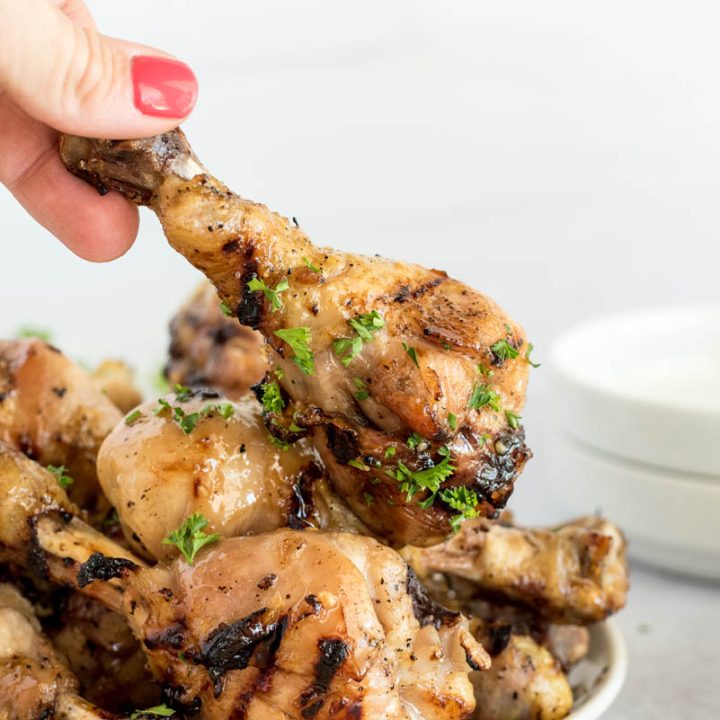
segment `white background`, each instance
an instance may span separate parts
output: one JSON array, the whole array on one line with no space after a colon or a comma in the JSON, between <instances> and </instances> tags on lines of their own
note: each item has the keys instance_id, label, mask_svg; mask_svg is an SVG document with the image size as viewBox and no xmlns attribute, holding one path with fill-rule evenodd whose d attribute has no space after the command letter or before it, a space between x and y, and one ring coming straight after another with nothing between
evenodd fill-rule
<instances>
[{"instance_id":1,"label":"white background","mask_svg":"<svg viewBox=\"0 0 720 720\"><path fill-rule=\"evenodd\" d=\"M580 320L613 311L650 305L719 300L720 81L719 6L711 2L471 0L255 1L125 0L121 3L89 2L104 32L161 47L193 65L202 86L198 107L185 129L203 162L237 192L297 218L317 243L368 253L378 253L444 269L497 299L527 328L539 361L557 333ZM163 360L168 318L198 277L165 243L154 218L144 214L139 241L126 257L105 267L79 261L32 222L4 191L0 192L0 334L8 334L24 323L50 328L59 346L90 362L109 354L127 357L147 378ZM651 576L623 621L635 657L630 682L615 718L662 717L708 717L717 692L718 661L707 658L679 679L672 668L678 637L653 626L652 596L661 593L665 604L681 589L677 580ZM522 518L551 520L558 508L544 500L543 419L551 406L541 368L533 374L525 425L536 456L521 480L515 503ZM719 598L712 588L695 587L673 611L700 619ZM686 642L684 665L718 643L698 626ZM664 714L679 695L695 697L695 711ZM650 623L651 633L636 634L635 622Z\"/></svg>"}]
</instances>

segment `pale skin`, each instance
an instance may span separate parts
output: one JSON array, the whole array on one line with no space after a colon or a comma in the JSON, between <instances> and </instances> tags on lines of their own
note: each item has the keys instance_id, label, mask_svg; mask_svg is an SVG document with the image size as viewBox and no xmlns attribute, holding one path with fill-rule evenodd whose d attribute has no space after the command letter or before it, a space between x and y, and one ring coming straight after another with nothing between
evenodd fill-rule
<instances>
[{"instance_id":1,"label":"pale skin","mask_svg":"<svg viewBox=\"0 0 720 720\"><path fill-rule=\"evenodd\" d=\"M71 132L96 137L149 137L176 127L192 109L197 88L176 117L161 117L141 111L133 101L132 59L137 56L172 59L160 50L100 35L83 0L0 0L0 180L33 217L76 254L91 261L108 261L120 256L132 245L138 230L138 211L117 193L101 199L97 192L69 174L61 164L57 151L58 133Z\"/></svg>"}]
</instances>

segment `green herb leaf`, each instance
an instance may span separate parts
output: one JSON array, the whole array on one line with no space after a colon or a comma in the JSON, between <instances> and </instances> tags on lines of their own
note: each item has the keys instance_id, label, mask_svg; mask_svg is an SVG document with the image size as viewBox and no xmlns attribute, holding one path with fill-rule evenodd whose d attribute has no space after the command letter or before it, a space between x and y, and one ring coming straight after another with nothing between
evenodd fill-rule
<instances>
[{"instance_id":1,"label":"green herb leaf","mask_svg":"<svg viewBox=\"0 0 720 720\"><path fill-rule=\"evenodd\" d=\"M354 329L357 334L363 341L368 342L373 340L373 335L385 326L384 320L378 312L373 310L369 313L362 314L348 320L348 324Z\"/></svg>"},{"instance_id":2,"label":"green herb leaf","mask_svg":"<svg viewBox=\"0 0 720 720\"><path fill-rule=\"evenodd\" d=\"M266 299L270 302L273 312L279 311L284 306L279 294L289 289L289 283L287 278L283 278L274 289L268 287L262 279L258 278L253 278L247 283L247 287L253 292L262 291Z\"/></svg>"},{"instance_id":3,"label":"green herb leaf","mask_svg":"<svg viewBox=\"0 0 720 720\"><path fill-rule=\"evenodd\" d=\"M367 506L369 507L373 504L374 500L374 496L371 494L367 492L363 492L362 495L364 501Z\"/></svg>"},{"instance_id":4,"label":"green herb leaf","mask_svg":"<svg viewBox=\"0 0 720 720\"><path fill-rule=\"evenodd\" d=\"M176 396L176 400L181 403L186 402L192 397L193 391L188 387L184 386L180 384L175 384L174 388L174 392Z\"/></svg>"},{"instance_id":5,"label":"green herb leaf","mask_svg":"<svg viewBox=\"0 0 720 720\"><path fill-rule=\"evenodd\" d=\"M263 383L260 387L261 393L261 400L264 410L269 413L278 414L284 410L285 404L279 385L277 381Z\"/></svg>"},{"instance_id":6,"label":"green herb leaf","mask_svg":"<svg viewBox=\"0 0 720 720\"><path fill-rule=\"evenodd\" d=\"M210 523L202 514L196 513L186 519L184 523L176 530L171 533L167 538L163 539L163 544L174 545L178 548L189 564L192 565L198 551L203 547L220 539L220 535L216 533L208 535L202 530Z\"/></svg>"},{"instance_id":7,"label":"green herb leaf","mask_svg":"<svg viewBox=\"0 0 720 720\"><path fill-rule=\"evenodd\" d=\"M490 378L494 375L494 371L480 364L479 363L476 367L478 373L485 377Z\"/></svg>"},{"instance_id":8,"label":"green herb leaf","mask_svg":"<svg viewBox=\"0 0 720 720\"><path fill-rule=\"evenodd\" d=\"M445 480L451 476L455 469L451 462L450 451L446 451L443 460L432 466L419 471L412 472L400 461L395 472L389 471L390 476L400 483L400 490L406 493L409 502L415 494L424 490L429 490L432 495L436 494Z\"/></svg>"},{"instance_id":9,"label":"green herb leaf","mask_svg":"<svg viewBox=\"0 0 720 720\"><path fill-rule=\"evenodd\" d=\"M521 420L521 416L509 410L506 410L505 413L508 423L512 429L517 429L519 425L519 421Z\"/></svg>"},{"instance_id":10,"label":"green herb leaf","mask_svg":"<svg viewBox=\"0 0 720 720\"><path fill-rule=\"evenodd\" d=\"M74 479L68 475L68 469L63 465L57 466L49 464L46 469L54 475L60 487L67 488L74 483Z\"/></svg>"},{"instance_id":11,"label":"green herb leaf","mask_svg":"<svg viewBox=\"0 0 720 720\"><path fill-rule=\"evenodd\" d=\"M394 446L389 446L385 451L384 456L387 460L395 456L396 452L396 447Z\"/></svg>"},{"instance_id":12,"label":"green herb leaf","mask_svg":"<svg viewBox=\"0 0 720 720\"><path fill-rule=\"evenodd\" d=\"M479 501L475 491L464 486L442 489L439 494L440 499L451 508L460 513L450 518L450 524L454 532L458 531L463 520L475 517L477 517L478 513L476 507Z\"/></svg>"},{"instance_id":13,"label":"green herb leaf","mask_svg":"<svg viewBox=\"0 0 720 720\"><path fill-rule=\"evenodd\" d=\"M282 329L274 331L275 335L286 342L290 346L293 351L292 361L307 375L313 376L315 372L314 359L314 354L310 349L311 331L309 327L305 326Z\"/></svg>"},{"instance_id":14,"label":"green herb leaf","mask_svg":"<svg viewBox=\"0 0 720 720\"><path fill-rule=\"evenodd\" d=\"M370 467L363 462L361 458L356 458L351 460L346 463L350 466L363 471L368 472L370 471Z\"/></svg>"},{"instance_id":15,"label":"green herb leaf","mask_svg":"<svg viewBox=\"0 0 720 720\"><path fill-rule=\"evenodd\" d=\"M408 437L406 443L407 447L412 450L416 450L421 444L428 444L418 433L414 432Z\"/></svg>"},{"instance_id":16,"label":"green herb leaf","mask_svg":"<svg viewBox=\"0 0 720 720\"><path fill-rule=\"evenodd\" d=\"M51 342L52 336L49 330L31 326L25 326L18 329L17 333L17 337L22 338L36 338L46 342Z\"/></svg>"},{"instance_id":17,"label":"green herb leaf","mask_svg":"<svg viewBox=\"0 0 720 720\"><path fill-rule=\"evenodd\" d=\"M410 346L406 343L402 341L402 346L416 366L419 367L419 361L418 363L417 353L415 348Z\"/></svg>"},{"instance_id":18,"label":"green herb leaf","mask_svg":"<svg viewBox=\"0 0 720 720\"><path fill-rule=\"evenodd\" d=\"M448 423L449 426L452 431L455 431L457 426L457 417L454 413L450 412L447 417Z\"/></svg>"},{"instance_id":19,"label":"green herb leaf","mask_svg":"<svg viewBox=\"0 0 720 720\"><path fill-rule=\"evenodd\" d=\"M125 424L129 426L133 425L136 421L142 417L142 413L138 408L126 416L125 420Z\"/></svg>"},{"instance_id":20,"label":"green herb leaf","mask_svg":"<svg viewBox=\"0 0 720 720\"><path fill-rule=\"evenodd\" d=\"M361 378L356 377L352 379L357 391L354 394L356 399L360 401L365 400L369 398L369 392L367 386Z\"/></svg>"},{"instance_id":21,"label":"green herb leaf","mask_svg":"<svg viewBox=\"0 0 720 720\"><path fill-rule=\"evenodd\" d=\"M321 274L321 270L319 269L314 265L312 263L307 257L302 257L303 262L310 271L317 274Z\"/></svg>"},{"instance_id":22,"label":"green herb leaf","mask_svg":"<svg viewBox=\"0 0 720 720\"><path fill-rule=\"evenodd\" d=\"M232 310L230 307L226 302L222 301L221 303L220 301L220 309L223 315L227 317L231 317L232 315Z\"/></svg>"},{"instance_id":23,"label":"green herb leaf","mask_svg":"<svg viewBox=\"0 0 720 720\"><path fill-rule=\"evenodd\" d=\"M524 357L527 362L534 368L539 368L541 365L541 363L536 363L532 361L530 356L534 349L534 345L532 343L528 343L527 349Z\"/></svg>"},{"instance_id":24,"label":"green herb leaf","mask_svg":"<svg viewBox=\"0 0 720 720\"><path fill-rule=\"evenodd\" d=\"M224 419L228 419L234 416L234 411L235 409L232 403L224 403L220 404L210 404L205 406L200 413L201 417L206 417L214 415L221 417Z\"/></svg>"},{"instance_id":25,"label":"green herb leaf","mask_svg":"<svg viewBox=\"0 0 720 720\"><path fill-rule=\"evenodd\" d=\"M133 712L130 717L130 720L141 720L150 717L171 717L175 714L175 710L171 709L167 705L163 704L142 710L138 710Z\"/></svg>"},{"instance_id":26,"label":"green herb leaf","mask_svg":"<svg viewBox=\"0 0 720 720\"><path fill-rule=\"evenodd\" d=\"M490 348L491 350L500 361L504 361L510 359L514 359L518 357L519 351L513 346L510 343L506 338L503 338L494 343Z\"/></svg>"},{"instance_id":27,"label":"green herb leaf","mask_svg":"<svg viewBox=\"0 0 720 720\"><path fill-rule=\"evenodd\" d=\"M500 396L487 385L481 384L477 384L474 388L472 393L468 402L468 408L473 409L478 409L487 406L496 411L500 411Z\"/></svg>"},{"instance_id":28,"label":"green herb leaf","mask_svg":"<svg viewBox=\"0 0 720 720\"><path fill-rule=\"evenodd\" d=\"M268 434L268 438L271 443L276 447L283 451L289 450L290 444L275 436L271 434Z\"/></svg>"},{"instance_id":29,"label":"green herb leaf","mask_svg":"<svg viewBox=\"0 0 720 720\"><path fill-rule=\"evenodd\" d=\"M374 334L384 327L385 323L381 315L376 310L369 313L362 314L348 320L348 324L356 333L356 337L345 337L336 339L333 343L333 351L338 355L345 355L341 359L342 364L347 367L362 349L363 343L372 341Z\"/></svg>"}]
</instances>

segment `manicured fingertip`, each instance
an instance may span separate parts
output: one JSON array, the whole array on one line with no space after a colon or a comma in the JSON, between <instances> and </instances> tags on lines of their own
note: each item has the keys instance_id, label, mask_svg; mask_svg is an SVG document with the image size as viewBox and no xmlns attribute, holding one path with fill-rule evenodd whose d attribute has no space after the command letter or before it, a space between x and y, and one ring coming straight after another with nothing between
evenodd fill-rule
<instances>
[{"instance_id":1,"label":"manicured fingertip","mask_svg":"<svg viewBox=\"0 0 720 720\"><path fill-rule=\"evenodd\" d=\"M170 58L158 56L136 56L131 59L131 71L133 90L133 99L135 107L144 115L155 117L182 119L189 115L195 104L198 93L198 83L193 71L184 63Z\"/></svg>"}]
</instances>

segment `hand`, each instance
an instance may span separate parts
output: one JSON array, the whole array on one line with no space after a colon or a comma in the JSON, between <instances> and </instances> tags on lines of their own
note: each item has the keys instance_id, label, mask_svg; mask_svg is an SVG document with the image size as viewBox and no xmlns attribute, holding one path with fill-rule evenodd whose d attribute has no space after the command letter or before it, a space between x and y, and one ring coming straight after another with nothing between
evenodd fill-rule
<instances>
[{"instance_id":1,"label":"hand","mask_svg":"<svg viewBox=\"0 0 720 720\"><path fill-rule=\"evenodd\" d=\"M122 255L134 242L138 225L138 210L115 192L102 199L95 190L67 172L60 162L57 145L59 132L95 137L122 138L148 137L174 128L192 111L197 95L197 80L188 66L157 50L99 35L89 12L81 0L0 0L0 179L33 217L78 255L92 261L107 261Z\"/></svg>"}]
</instances>

